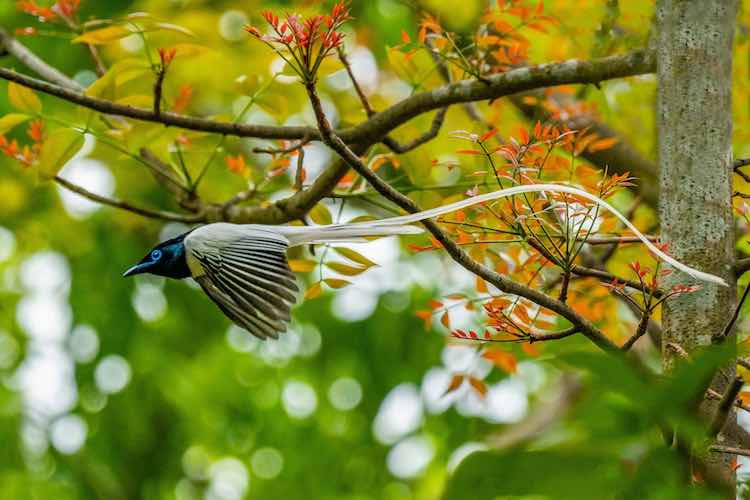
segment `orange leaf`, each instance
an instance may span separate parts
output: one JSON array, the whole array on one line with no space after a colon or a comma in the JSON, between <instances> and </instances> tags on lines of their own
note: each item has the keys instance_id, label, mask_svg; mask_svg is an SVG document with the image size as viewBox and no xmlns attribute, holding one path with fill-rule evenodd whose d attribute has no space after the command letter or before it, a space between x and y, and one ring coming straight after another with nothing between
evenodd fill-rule
<instances>
[{"instance_id":1,"label":"orange leaf","mask_svg":"<svg viewBox=\"0 0 750 500\"><path fill-rule=\"evenodd\" d=\"M475 155L479 155L483 154L481 150L471 149L465 149L463 150L458 150L457 153L458 154Z\"/></svg>"},{"instance_id":2,"label":"orange leaf","mask_svg":"<svg viewBox=\"0 0 750 500\"><path fill-rule=\"evenodd\" d=\"M486 385L483 381L473 377L469 377L469 382L472 387L478 394L482 399L487 395L488 389Z\"/></svg>"},{"instance_id":3,"label":"orange leaf","mask_svg":"<svg viewBox=\"0 0 750 500\"><path fill-rule=\"evenodd\" d=\"M531 323L531 320L528 314L527 308L523 304L519 304L513 309L513 313L521 319L527 325Z\"/></svg>"},{"instance_id":4,"label":"orange leaf","mask_svg":"<svg viewBox=\"0 0 750 500\"><path fill-rule=\"evenodd\" d=\"M323 282L330 287L334 289L338 289L342 288L351 284L352 283L346 280L340 279L327 278L329 279L324 279Z\"/></svg>"},{"instance_id":5,"label":"orange leaf","mask_svg":"<svg viewBox=\"0 0 750 500\"><path fill-rule=\"evenodd\" d=\"M519 131L519 138L522 144L527 144L530 142L530 138L525 128L521 128Z\"/></svg>"},{"instance_id":6,"label":"orange leaf","mask_svg":"<svg viewBox=\"0 0 750 500\"><path fill-rule=\"evenodd\" d=\"M608 138L600 139L593 142L588 145L588 151L592 153L612 148L616 144L620 141L617 137L610 137Z\"/></svg>"},{"instance_id":7,"label":"orange leaf","mask_svg":"<svg viewBox=\"0 0 750 500\"><path fill-rule=\"evenodd\" d=\"M537 344L528 343L525 343L521 344L521 349L530 357L537 357L540 355L540 351L537 345Z\"/></svg>"},{"instance_id":8,"label":"orange leaf","mask_svg":"<svg viewBox=\"0 0 750 500\"><path fill-rule=\"evenodd\" d=\"M442 314L441 318L441 322L445 327L450 329L450 317L448 312L447 311Z\"/></svg>"},{"instance_id":9,"label":"orange leaf","mask_svg":"<svg viewBox=\"0 0 750 500\"><path fill-rule=\"evenodd\" d=\"M305 273L310 272L314 270L317 264L317 262L311 260L303 259L292 259L288 261L290 269L294 272Z\"/></svg>"},{"instance_id":10,"label":"orange leaf","mask_svg":"<svg viewBox=\"0 0 750 500\"><path fill-rule=\"evenodd\" d=\"M415 313L418 318L423 319L425 331L429 331L431 324L432 311L428 310L419 310Z\"/></svg>"},{"instance_id":11,"label":"orange leaf","mask_svg":"<svg viewBox=\"0 0 750 500\"><path fill-rule=\"evenodd\" d=\"M494 127L487 132L483 135L481 137L479 141L484 142L495 135L497 131Z\"/></svg>"},{"instance_id":12,"label":"orange leaf","mask_svg":"<svg viewBox=\"0 0 750 500\"><path fill-rule=\"evenodd\" d=\"M409 34L406 31L402 30L401 33L401 39L403 43L410 43L411 41Z\"/></svg>"},{"instance_id":13,"label":"orange leaf","mask_svg":"<svg viewBox=\"0 0 750 500\"><path fill-rule=\"evenodd\" d=\"M305 294L305 299L311 300L316 298L321 295L323 290L322 287L322 283L319 281L309 287Z\"/></svg>"},{"instance_id":14,"label":"orange leaf","mask_svg":"<svg viewBox=\"0 0 750 500\"><path fill-rule=\"evenodd\" d=\"M517 369L517 361L515 356L511 353L499 350L487 350L481 356L491 361L498 367L508 373L515 373Z\"/></svg>"},{"instance_id":15,"label":"orange leaf","mask_svg":"<svg viewBox=\"0 0 750 500\"><path fill-rule=\"evenodd\" d=\"M432 299L429 302L429 304L432 309L436 309L441 308L443 307L443 303L439 301Z\"/></svg>"},{"instance_id":16,"label":"orange leaf","mask_svg":"<svg viewBox=\"0 0 750 500\"><path fill-rule=\"evenodd\" d=\"M462 375L454 375L451 380L449 385L443 395L445 395L456 390L462 385L464 380L464 376Z\"/></svg>"}]
</instances>

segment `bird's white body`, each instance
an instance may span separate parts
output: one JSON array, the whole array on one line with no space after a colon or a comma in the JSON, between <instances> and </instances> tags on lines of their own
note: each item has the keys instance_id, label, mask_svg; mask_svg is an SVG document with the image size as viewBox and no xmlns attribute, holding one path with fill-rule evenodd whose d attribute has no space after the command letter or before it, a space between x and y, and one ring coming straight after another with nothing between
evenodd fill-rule
<instances>
[{"instance_id":1,"label":"bird's white body","mask_svg":"<svg viewBox=\"0 0 750 500\"><path fill-rule=\"evenodd\" d=\"M197 228L185 237L186 261L191 274L206 292L233 321L260 338L275 337L286 328L297 289L294 276L287 264L286 251L288 247L306 244L360 240L365 237L423 233L421 228L410 224L474 205L518 194L534 192L562 192L588 199L612 213L645 244L652 253L677 269L699 280L727 286L722 278L691 268L668 255L651 242L623 215L608 203L600 198L573 186L554 184L535 184L518 186L468 198L451 204L413 214L366 222L317 226L275 226L248 224L215 223Z\"/></svg>"}]
</instances>

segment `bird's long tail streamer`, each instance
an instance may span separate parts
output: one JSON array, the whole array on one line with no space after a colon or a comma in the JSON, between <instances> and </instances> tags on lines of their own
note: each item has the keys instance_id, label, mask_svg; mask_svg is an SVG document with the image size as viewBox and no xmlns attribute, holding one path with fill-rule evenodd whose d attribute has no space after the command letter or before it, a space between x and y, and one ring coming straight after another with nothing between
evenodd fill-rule
<instances>
[{"instance_id":1,"label":"bird's long tail streamer","mask_svg":"<svg viewBox=\"0 0 750 500\"><path fill-rule=\"evenodd\" d=\"M517 186L471 197L464 200L416 213L373 221L342 225L338 227L354 230L369 228L375 230L387 227L398 227L435 217L471 206L518 194L538 192L552 192L572 194L592 201L614 214L621 222L641 240L652 253L677 269L699 280L729 286L722 278L693 268L678 261L661 250L644 235L622 214L607 202L597 196L572 186L557 184L534 184Z\"/></svg>"}]
</instances>

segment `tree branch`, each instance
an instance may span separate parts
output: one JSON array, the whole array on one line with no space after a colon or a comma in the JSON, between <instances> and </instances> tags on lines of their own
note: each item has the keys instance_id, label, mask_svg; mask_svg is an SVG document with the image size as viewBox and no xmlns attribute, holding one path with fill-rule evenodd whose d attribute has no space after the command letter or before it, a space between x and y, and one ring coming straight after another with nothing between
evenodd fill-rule
<instances>
[{"instance_id":1,"label":"tree branch","mask_svg":"<svg viewBox=\"0 0 750 500\"><path fill-rule=\"evenodd\" d=\"M7 33L4 29L0 28L0 45L6 49L8 53L12 55L32 71L46 80L62 87L78 91L82 91L82 87L74 80L64 74L54 67L49 65L30 50Z\"/></svg>"},{"instance_id":2,"label":"tree branch","mask_svg":"<svg viewBox=\"0 0 750 500\"><path fill-rule=\"evenodd\" d=\"M617 351L617 346L602 333L598 328L567 305L541 292L516 282L494 271L475 261L455 242L445 233L435 221L429 219L421 222L443 246L451 257L465 269L489 282L503 292L524 297L566 318L579 331L602 349L608 351ZM347 164L363 177L383 196L408 212L413 213L420 211L420 207L407 197L396 190L369 169L361 160L333 131L325 116L313 83L307 82L306 87L319 127L323 141L341 156Z\"/></svg>"},{"instance_id":3,"label":"tree branch","mask_svg":"<svg viewBox=\"0 0 750 500\"><path fill-rule=\"evenodd\" d=\"M131 212L146 217L164 220L188 223L204 222L204 214L185 215L164 211L149 209L137 206L125 201L105 197L89 191L61 177L57 176L53 180L65 188L94 202Z\"/></svg>"},{"instance_id":4,"label":"tree branch","mask_svg":"<svg viewBox=\"0 0 750 500\"><path fill-rule=\"evenodd\" d=\"M736 277L740 277L742 275L746 272L750 270L750 258L738 259L735 264L735 269L734 267Z\"/></svg>"},{"instance_id":5,"label":"tree branch","mask_svg":"<svg viewBox=\"0 0 750 500\"><path fill-rule=\"evenodd\" d=\"M653 72L654 68L653 58L642 51L634 51L627 54L602 58L589 61L571 60L521 68L490 76L485 82L466 80L442 86L433 90L412 95L355 127L336 133L346 143L374 144L381 141L392 130L421 114L454 104L495 99L526 90L557 85L584 83L597 83L601 81ZM320 139L319 131L310 127L284 126L265 126L223 122L166 112L157 115L153 110L137 108L87 96L79 91L30 77L6 68L0 68L1 78L99 112L191 130L243 137L253 137L271 139Z\"/></svg>"},{"instance_id":6,"label":"tree branch","mask_svg":"<svg viewBox=\"0 0 750 500\"><path fill-rule=\"evenodd\" d=\"M716 412L709 428L709 436L713 438L717 436L723 427L727 420L735 403L735 401L744 384L744 380L738 376L733 379L731 383L727 388L716 410Z\"/></svg>"}]
</instances>

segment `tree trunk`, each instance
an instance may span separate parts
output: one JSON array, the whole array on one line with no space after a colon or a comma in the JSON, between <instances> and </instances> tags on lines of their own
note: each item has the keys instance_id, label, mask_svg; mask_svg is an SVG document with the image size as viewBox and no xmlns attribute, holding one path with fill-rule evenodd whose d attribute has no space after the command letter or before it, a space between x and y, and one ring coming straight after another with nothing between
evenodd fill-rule
<instances>
[{"instance_id":1,"label":"tree trunk","mask_svg":"<svg viewBox=\"0 0 750 500\"><path fill-rule=\"evenodd\" d=\"M679 296L666 303L663 313L662 357L665 370L672 368L678 352L669 344L676 344L689 354L697 348L711 344L712 335L722 331L735 306L736 290L733 268L735 245L731 200L732 188L732 134L731 85L732 52L737 0L660 0L657 9L658 40L656 44L659 88L657 121L659 134L661 236L675 258L699 269L722 276L731 286L725 287L702 283L699 292ZM706 458L706 474L725 483L734 481L728 455L712 454ZM714 390L723 393L734 372L734 367L728 367L711 383ZM715 413L717 401L703 400L700 413L708 418ZM676 273L668 279L668 284L692 282L687 275ZM728 437L720 435L719 442L730 444Z\"/></svg>"}]
</instances>

